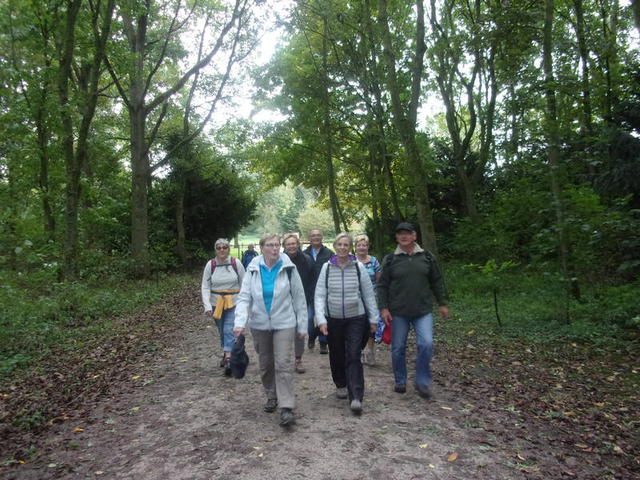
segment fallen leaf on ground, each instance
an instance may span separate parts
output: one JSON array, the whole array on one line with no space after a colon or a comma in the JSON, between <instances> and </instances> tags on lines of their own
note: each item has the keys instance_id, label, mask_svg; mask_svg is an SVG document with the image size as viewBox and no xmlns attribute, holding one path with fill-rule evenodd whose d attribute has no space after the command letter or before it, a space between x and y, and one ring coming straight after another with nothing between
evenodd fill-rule
<instances>
[{"instance_id":1,"label":"fallen leaf on ground","mask_svg":"<svg viewBox=\"0 0 640 480\"><path fill-rule=\"evenodd\" d=\"M74 432L83 432L84 430L84 428L76 427L75 429L74 427Z\"/></svg>"},{"instance_id":2,"label":"fallen leaf on ground","mask_svg":"<svg viewBox=\"0 0 640 480\"><path fill-rule=\"evenodd\" d=\"M444 406L439 407L444 410L448 410L449 411L454 410L450 407Z\"/></svg>"},{"instance_id":3,"label":"fallen leaf on ground","mask_svg":"<svg viewBox=\"0 0 640 480\"><path fill-rule=\"evenodd\" d=\"M459 453L455 452L451 454L450 454L447 459L449 462L453 462L457 460L458 456L458 454Z\"/></svg>"},{"instance_id":4,"label":"fallen leaf on ground","mask_svg":"<svg viewBox=\"0 0 640 480\"><path fill-rule=\"evenodd\" d=\"M428 444L424 443L426 444L421 444L420 443L419 448L424 449L428 447Z\"/></svg>"}]
</instances>

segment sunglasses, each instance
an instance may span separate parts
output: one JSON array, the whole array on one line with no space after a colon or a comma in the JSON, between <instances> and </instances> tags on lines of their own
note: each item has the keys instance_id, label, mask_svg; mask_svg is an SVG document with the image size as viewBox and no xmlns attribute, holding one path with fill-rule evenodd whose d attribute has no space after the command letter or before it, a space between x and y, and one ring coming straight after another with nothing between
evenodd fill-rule
<instances>
[{"instance_id":1,"label":"sunglasses","mask_svg":"<svg viewBox=\"0 0 640 480\"><path fill-rule=\"evenodd\" d=\"M221 246L216 246L215 249L218 250L225 250L229 249L229 246L223 245Z\"/></svg>"}]
</instances>

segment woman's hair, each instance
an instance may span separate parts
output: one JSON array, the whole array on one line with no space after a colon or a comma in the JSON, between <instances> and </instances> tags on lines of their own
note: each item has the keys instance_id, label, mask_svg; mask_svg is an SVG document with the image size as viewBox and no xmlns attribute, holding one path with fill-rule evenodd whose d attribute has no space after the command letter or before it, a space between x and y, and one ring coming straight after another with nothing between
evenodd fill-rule
<instances>
[{"instance_id":1,"label":"woman's hair","mask_svg":"<svg viewBox=\"0 0 640 480\"><path fill-rule=\"evenodd\" d=\"M280 235L276 233L266 233L261 236L259 243L260 247L263 248L267 240L274 238L277 238L278 241L280 241Z\"/></svg>"},{"instance_id":2,"label":"woman's hair","mask_svg":"<svg viewBox=\"0 0 640 480\"><path fill-rule=\"evenodd\" d=\"M355 246L362 241L365 241L369 246L369 237L365 234L359 234L354 237L354 244Z\"/></svg>"},{"instance_id":3,"label":"woman's hair","mask_svg":"<svg viewBox=\"0 0 640 480\"><path fill-rule=\"evenodd\" d=\"M296 241L298 247L300 247L300 241L296 233L286 233L282 239L282 243L283 245L286 244L287 240L294 238Z\"/></svg>"},{"instance_id":4,"label":"woman's hair","mask_svg":"<svg viewBox=\"0 0 640 480\"><path fill-rule=\"evenodd\" d=\"M340 239L345 238L350 242L350 247L353 247L353 240L352 236L348 233L344 232L337 234L336 236L333 244L335 249L335 246Z\"/></svg>"},{"instance_id":5,"label":"woman's hair","mask_svg":"<svg viewBox=\"0 0 640 480\"><path fill-rule=\"evenodd\" d=\"M224 238L220 238L218 239L217 239L214 245L214 248L218 246L219 245L225 245L230 247L230 244L228 240Z\"/></svg>"}]
</instances>

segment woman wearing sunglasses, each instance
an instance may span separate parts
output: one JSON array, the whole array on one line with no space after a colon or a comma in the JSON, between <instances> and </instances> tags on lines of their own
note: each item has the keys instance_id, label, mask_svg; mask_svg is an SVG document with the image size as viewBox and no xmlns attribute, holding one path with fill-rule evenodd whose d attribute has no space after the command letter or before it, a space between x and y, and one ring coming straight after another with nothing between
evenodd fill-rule
<instances>
[{"instance_id":1,"label":"woman wearing sunglasses","mask_svg":"<svg viewBox=\"0 0 640 480\"><path fill-rule=\"evenodd\" d=\"M245 271L242 263L230 255L230 245L228 239L220 238L215 243L215 258L207 262L203 273L201 290L205 313L213 317L219 332L221 345L224 352L219 366L226 368L224 372L226 376L231 376L230 356L234 341L233 329L235 317L235 310L236 298L241 286Z\"/></svg>"}]
</instances>

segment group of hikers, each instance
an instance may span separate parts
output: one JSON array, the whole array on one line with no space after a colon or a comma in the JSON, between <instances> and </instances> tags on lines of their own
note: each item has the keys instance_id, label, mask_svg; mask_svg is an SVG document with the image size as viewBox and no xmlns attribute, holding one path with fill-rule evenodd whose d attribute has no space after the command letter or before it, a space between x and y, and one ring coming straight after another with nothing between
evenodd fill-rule
<instances>
[{"instance_id":1,"label":"group of hikers","mask_svg":"<svg viewBox=\"0 0 640 480\"><path fill-rule=\"evenodd\" d=\"M408 222L400 222L395 229L397 248L380 262L368 252L370 239L365 235L337 234L332 250L323 245L323 234L318 228L308 232L309 245L303 252L298 234L264 234L260 241L260 255L251 244L240 261L231 256L229 240L219 238L215 243L215 257L205 265L202 280L202 297L205 313L213 318L219 331L223 354L219 363L227 376L231 375L231 353L236 339L250 329L258 359L259 370L266 397L264 412L273 412L280 407L280 426L295 424L295 403L294 372L304 373L303 354L306 346L313 351L318 340L319 354L328 354L337 399L347 399L353 414L362 414L364 390L363 363L375 364L375 342L380 341L385 329L390 329L391 354L395 393L405 393L407 382L406 349L409 328L413 325L416 339L415 390L422 398L432 397L431 361L433 340L433 297L438 302L440 315L446 319L448 313L443 279L434 255L418 246L415 226Z\"/></svg>"}]
</instances>

